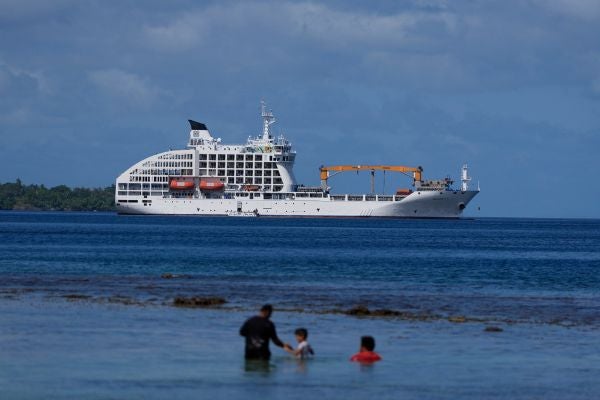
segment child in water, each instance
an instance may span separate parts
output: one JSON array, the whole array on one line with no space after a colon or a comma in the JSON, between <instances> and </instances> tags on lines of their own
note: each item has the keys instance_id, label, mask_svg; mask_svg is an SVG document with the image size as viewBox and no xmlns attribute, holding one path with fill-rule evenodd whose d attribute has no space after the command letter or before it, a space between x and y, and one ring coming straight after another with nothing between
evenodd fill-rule
<instances>
[{"instance_id":1,"label":"child in water","mask_svg":"<svg viewBox=\"0 0 600 400\"><path fill-rule=\"evenodd\" d=\"M298 345L296 349L293 349L290 345L286 346L286 351L287 351L295 356L300 359L306 359L312 357L314 353L313 349L307 341L308 333L307 329L303 328L299 328L295 330L295 335Z\"/></svg>"},{"instance_id":2,"label":"child in water","mask_svg":"<svg viewBox=\"0 0 600 400\"><path fill-rule=\"evenodd\" d=\"M375 339L371 336L361 336L361 343L359 352L355 354L351 357L350 361L354 362L365 363L370 364L381 360L381 356L374 351L375 345Z\"/></svg>"}]
</instances>

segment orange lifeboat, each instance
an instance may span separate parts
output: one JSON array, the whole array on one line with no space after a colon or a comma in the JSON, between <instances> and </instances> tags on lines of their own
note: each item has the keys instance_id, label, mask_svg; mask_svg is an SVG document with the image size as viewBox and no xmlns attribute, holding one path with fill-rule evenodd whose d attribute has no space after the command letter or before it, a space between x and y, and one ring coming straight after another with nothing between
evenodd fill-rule
<instances>
[{"instance_id":1,"label":"orange lifeboat","mask_svg":"<svg viewBox=\"0 0 600 400\"><path fill-rule=\"evenodd\" d=\"M172 179L170 182L170 189L175 190L190 190L194 189L195 186L193 181L186 181L182 180Z\"/></svg>"},{"instance_id":2,"label":"orange lifeboat","mask_svg":"<svg viewBox=\"0 0 600 400\"><path fill-rule=\"evenodd\" d=\"M201 190L207 190L211 191L216 190L222 190L224 187L224 183L220 180L217 178L202 178L199 186Z\"/></svg>"},{"instance_id":3,"label":"orange lifeboat","mask_svg":"<svg viewBox=\"0 0 600 400\"><path fill-rule=\"evenodd\" d=\"M409 189L401 188L402 189L397 189L396 194L398 196L406 196L410 195L413 191Z\"/></svg>"}]
</instances>

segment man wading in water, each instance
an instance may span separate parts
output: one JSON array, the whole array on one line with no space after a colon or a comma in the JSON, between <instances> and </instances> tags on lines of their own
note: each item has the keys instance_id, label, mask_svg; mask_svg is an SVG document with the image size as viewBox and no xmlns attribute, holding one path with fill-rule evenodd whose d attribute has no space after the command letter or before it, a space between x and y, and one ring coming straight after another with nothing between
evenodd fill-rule
<instances>
[{"instance_id":1,"label":"man wading in water","mask_svg":"<svg viewBox=\"0 0 600 400\"><path fill-rule=\"evenodd\" d=\"M246 360L269 360L271 355L269 348L269 340L272 340L275 345L286 349L289 345L284 344L277 336L274 323L268 319L272 316L273 309L271 305L267 304L260 309L259 315L249 318L240 329L240 335L246 338L245 351L245 356Z\"/></svg>"}]
</instances>

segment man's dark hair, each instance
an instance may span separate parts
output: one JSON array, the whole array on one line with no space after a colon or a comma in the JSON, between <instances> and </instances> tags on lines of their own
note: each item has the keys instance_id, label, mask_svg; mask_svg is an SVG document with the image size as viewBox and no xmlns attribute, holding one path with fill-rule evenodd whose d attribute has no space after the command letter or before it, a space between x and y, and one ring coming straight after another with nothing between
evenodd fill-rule
<instances>
[{"instance_id":1,"label":"man's dark hair","mask_svg":"<svg viewBox=\"0 0 600 400\"><path fill-rule=\"evenodd\" d=\"M361 347L363 347L369 351L373 351L375 347L375 339L371 336L362 336L361 339Z\"/></svg>"},{"instance_id":2,"label":"man's dark hair","mask_svg":"<svg viewBox=\"0 0 600 400\"><path fill-rule=\"evenodd\" d=\"M302 337L305 339L307 339L308 335L308 333L307 329L303 328L299 328L295 330L294 334L298 336Z\"/></svg>"},{"instance_id":3,"label":"man's dark hair","mask_svg":"<svg viewBox=\"0 0 600 400\"><path fill-rule=\"evenodd\" d=\"M261 312L265 312L266 314L270 316L272 314L273 310L273 308L271 304L266 304L262 306L260 310Z\"/></svg>"}]
</instances>

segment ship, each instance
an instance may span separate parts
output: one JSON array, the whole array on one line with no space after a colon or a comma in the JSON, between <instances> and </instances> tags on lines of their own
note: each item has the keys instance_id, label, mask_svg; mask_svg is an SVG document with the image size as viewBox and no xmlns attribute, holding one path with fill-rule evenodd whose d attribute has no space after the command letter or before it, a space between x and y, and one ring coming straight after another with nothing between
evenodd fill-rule
<instances>
[{"instance_id":1,"label":"ship","mask_svg":"<svg viewBox=\"0 0 600 400\"><path fill-rule=\"evenodd\" d=\"M434 180L424 180L422 166L386 165L324 165L319 168L320 185L306 186L297 183L293 171L296 155L291 143L283 134L275 135L272 126L275 122L274 113L261 101L262 135L248 138L245 144L234 145L226 144L211 134L204 123L190 120L189 140L185 149L171 150L153 155L137 162L116 178L115 203L119 214L189 215L208 216L313 217L381 217L404 218L460 218L469 203L479 192L479 187L475 190L469 189L471 179L466 164L462 166L460 187L455 188L451 177ZM365 171L371 176L371 192L362 194L335 194L329 184L332 176L349 171ZM375 172L403 174L412 180L410 188L399 189L390 194L375 193Z\"/></svg>"}]
</instances>

